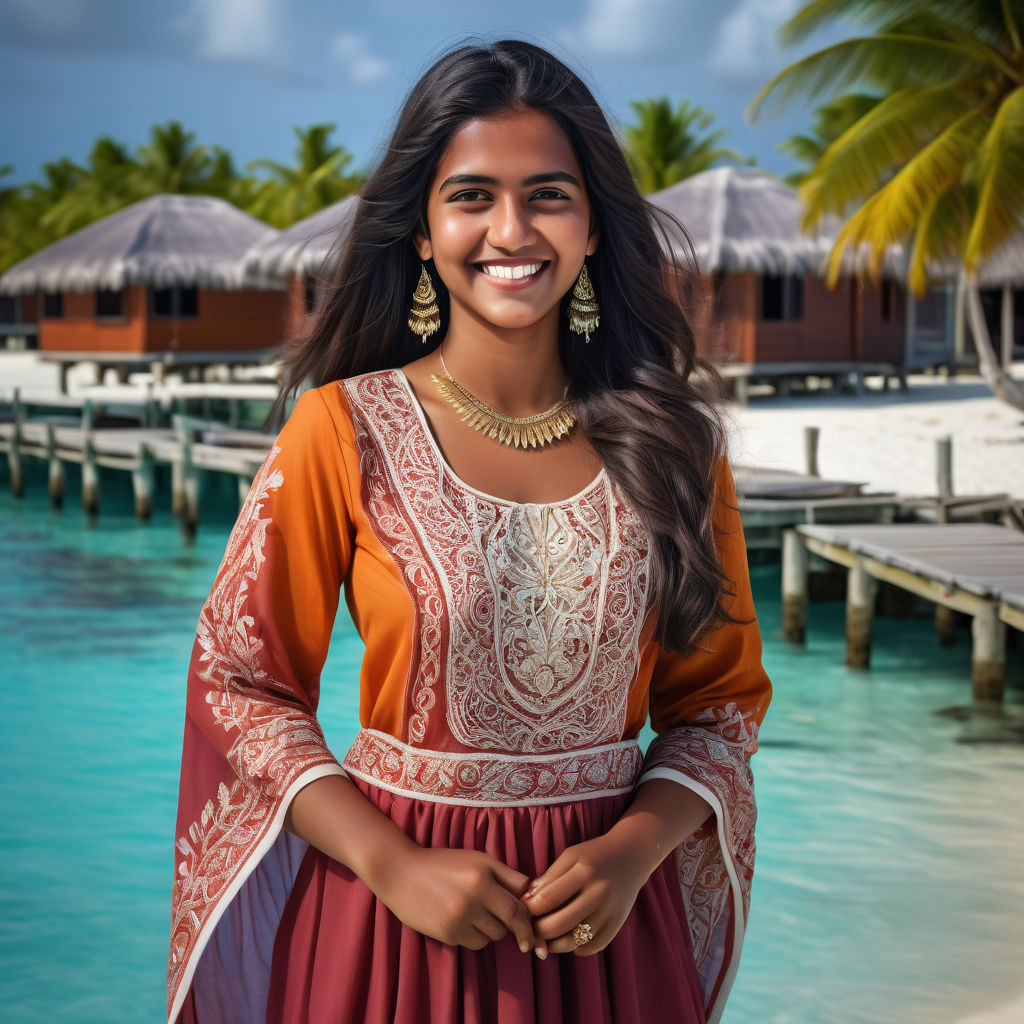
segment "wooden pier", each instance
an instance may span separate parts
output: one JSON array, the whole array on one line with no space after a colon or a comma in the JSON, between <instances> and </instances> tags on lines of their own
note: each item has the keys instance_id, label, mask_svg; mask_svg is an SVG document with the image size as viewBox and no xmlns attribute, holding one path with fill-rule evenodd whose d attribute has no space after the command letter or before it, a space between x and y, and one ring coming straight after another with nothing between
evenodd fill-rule
<instances>
[{"instance_id":1,"label":"wooden pier","mask_svg":"<svg viewBox=\"0 0 1024 1024\"><path fill-rule=\"evenodd\" d=\"M152 514L156 465L170 466L172 513L178 517L186 535L193 536L198 526L199 474L203 471L215 471L236 476L240 503L244 498L276 435L235 429L224 424L207 422L176 413L173 427L101 427L93 425L93 409L87 401L79 425L69 424L66 417L49 417L38 420L26 420L22 403L16 398L10 422L0 422L0 452L6 453L13 495L21 497L24 490L24 457L43 459L49 466L48 482L51 505L61 508L66 496L65 463L80 463L82 476L81 504L89 515L97 514L101 505L99 468L106 467L131 473L137 517L146 521Z\"/></svg>"},{"instance_id":2,"label":"wooden pier","mask_svg":"<svg viewBox=\"0 0 1024 1024\"><path fill-rule=\"evenodd\" d=\"M954 639L948 610L964 613L972 617L972 693L975 701L1001 701L1004 693L1007 626L1024 631L1024 532L996 523L938 523L803 525L784 531L782 558L783 633L793 643L804 643L807 613L808 552L847 568L846 664L855 667L870 667L871 629L878 582L882 581L934 603L940 643L949 644Z\"/></svg>"}]
</instances>

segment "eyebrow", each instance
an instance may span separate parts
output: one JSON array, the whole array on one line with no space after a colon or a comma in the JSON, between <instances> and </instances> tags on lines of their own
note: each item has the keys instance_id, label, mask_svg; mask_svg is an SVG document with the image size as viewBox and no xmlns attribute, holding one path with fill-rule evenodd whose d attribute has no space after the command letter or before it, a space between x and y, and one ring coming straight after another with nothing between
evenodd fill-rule
<instances>
[{"instance_id":1,"label":"eyebrow","mask_svg":"<svg viewBox=\"0 0 1024 1024\"><path fill-rule=\"evenodd\" d=\"M522 183L524 187L545 183L565 181L581 189L579 181L571 174L565 171L554 171L540 173L524 179ZM438 188L438 192L442 192L446 187L458 184L482 184L497 185L501 183L497 179L487 176L471 174L456 174L445 179Z\"/></svg>"}]
</instances>

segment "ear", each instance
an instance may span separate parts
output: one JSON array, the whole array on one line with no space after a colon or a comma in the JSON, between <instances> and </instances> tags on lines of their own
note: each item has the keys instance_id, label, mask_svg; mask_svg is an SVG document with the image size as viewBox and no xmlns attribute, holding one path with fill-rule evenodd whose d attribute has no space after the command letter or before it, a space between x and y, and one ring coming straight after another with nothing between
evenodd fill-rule
<instances>
[{"instance_id":1,"label":"ear","mask_svg":"<svg viewBox=\"0 0 1024 1024\"><path fill-rule=\"evenodd\" d=\"M588 255L593 255L597 247L600 235L599 229L597 227L595 223L588 238L588 243L586 253Z\"/></svg>"},{"instance_id":2,"label":"ear","mask_svg":"<svg viewBox=\"0 0 1024 1024\"><path fill-rule=\"evenodd\" d=\"M414 246L421 260L425 261L432 258L432 248L429 239L420 229L416 229L412 236Z\"/></svg>"}]
</instances>

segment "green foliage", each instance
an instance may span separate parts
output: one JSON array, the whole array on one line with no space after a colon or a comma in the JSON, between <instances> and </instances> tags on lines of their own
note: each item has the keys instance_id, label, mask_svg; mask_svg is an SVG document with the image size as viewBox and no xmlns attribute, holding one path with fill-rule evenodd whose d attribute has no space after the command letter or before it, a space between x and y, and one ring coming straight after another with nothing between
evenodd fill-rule
<instances>
[{"instance_id":1,"label":"green foliage","mask_svg":"<svg viewBox=\"0 0 1024 1024\"><path fill-rule=\"evenodd\" d=\"M623 146L627 161L642 193L647 194L657 191L711 167L719 161L754 163L732 149L719 146L719 142L729 133L724 129L708 132L715 116L704 108L682 100L674 110L668 97L630 102L636 116L635 123L626 127Z\"/></svg>"},{"instance_id":2,"label":"green foliage","mask_svg":"<svg viewBox=\"0 0 1024 1024\"><path fill-rule=\"evenodd\" d=\"M151 129L150 138L133 152L106 135L95 141L83 167L65 157L41 166L41 179L17 186L4 186L2 180L14 172L10 165L0 165L0 272L68 234L148 196L163 193L212 195L223 199L278 228L283 228L361 189L366 176L345 171L353 156L346 149L328 144L333 124L294 129L298 140L295 168L265 160L251 161L246 170L269 170L269 179L239 173L229 152L221 146L197 145L195 133L186 131L179 122L172 120Z\"/></svg>"},{"instance_id":3,"label":"green foliage","mask_svg":"<svg viewBox=\"0 0 1024 1024\"><path fill-rule=\"evenodd\" d=\"M885 248L894 242L908 243L911 256L908 284L920 295L926 289L928 261L956 258L972 276L983 259L1024 225L1024 48L1021 41L1021 4L1016 0L810 0L779 29L782 43L794 43L841 16L875 31L821 49L785 67L760 89L747 111L753 119L769 106L782 109L798 98L834 94L815 114L814 137L796 136L780 147L811 166L800 174L800 192L807 205L805 228L832 212L847 218L829 260L828 284L836 284L846 248L868 247L870 273L878 274ZM869 94L843 91L867 86Z\"/></svg>"}]
</instances>

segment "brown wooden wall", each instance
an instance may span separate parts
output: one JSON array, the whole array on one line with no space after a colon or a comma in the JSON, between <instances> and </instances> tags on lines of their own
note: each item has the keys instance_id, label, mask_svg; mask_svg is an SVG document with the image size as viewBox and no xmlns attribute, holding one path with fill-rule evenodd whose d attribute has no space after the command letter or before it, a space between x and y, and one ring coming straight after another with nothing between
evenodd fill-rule
<instances>
[{"instance_id":1,"label":"brown wooden wall","mask_svg":"<svg viewBox=\"0 0 1024 1024\"><path fill-rule=\"evenodd\" d=\"M843 278L835 290L828 289L823 279L810 274L804 277L802 317L798 320L762 320L760 275L747 272L719 275L716 281L709 278L709 287L717 290L718 327L702 334L699 350L703 356L722 362L857 361L903 361L906 293L897 284L892 285L889 321L883 320L881 288L870 283L861 289L853 278Z\"/></svg>"},{"instance_id":2,"label":"brown wooden wall","mask_svg":"<svg viewBox=\"0 0 1024 1024\"><path fill-rule=\"evenodd\" d=\"M123 317L96 319L94 315L94 292L64 292L64 317L52 318L39 317L39 347L51 351L120 351L137 353L172 350L191 351L245 350L271 347L280 343L286 322L288 295L283 291L222 291L198 289L198 318L149 318L147 312L147 288L138 284L125 288Z\"/></svg>"}]
</instances>

